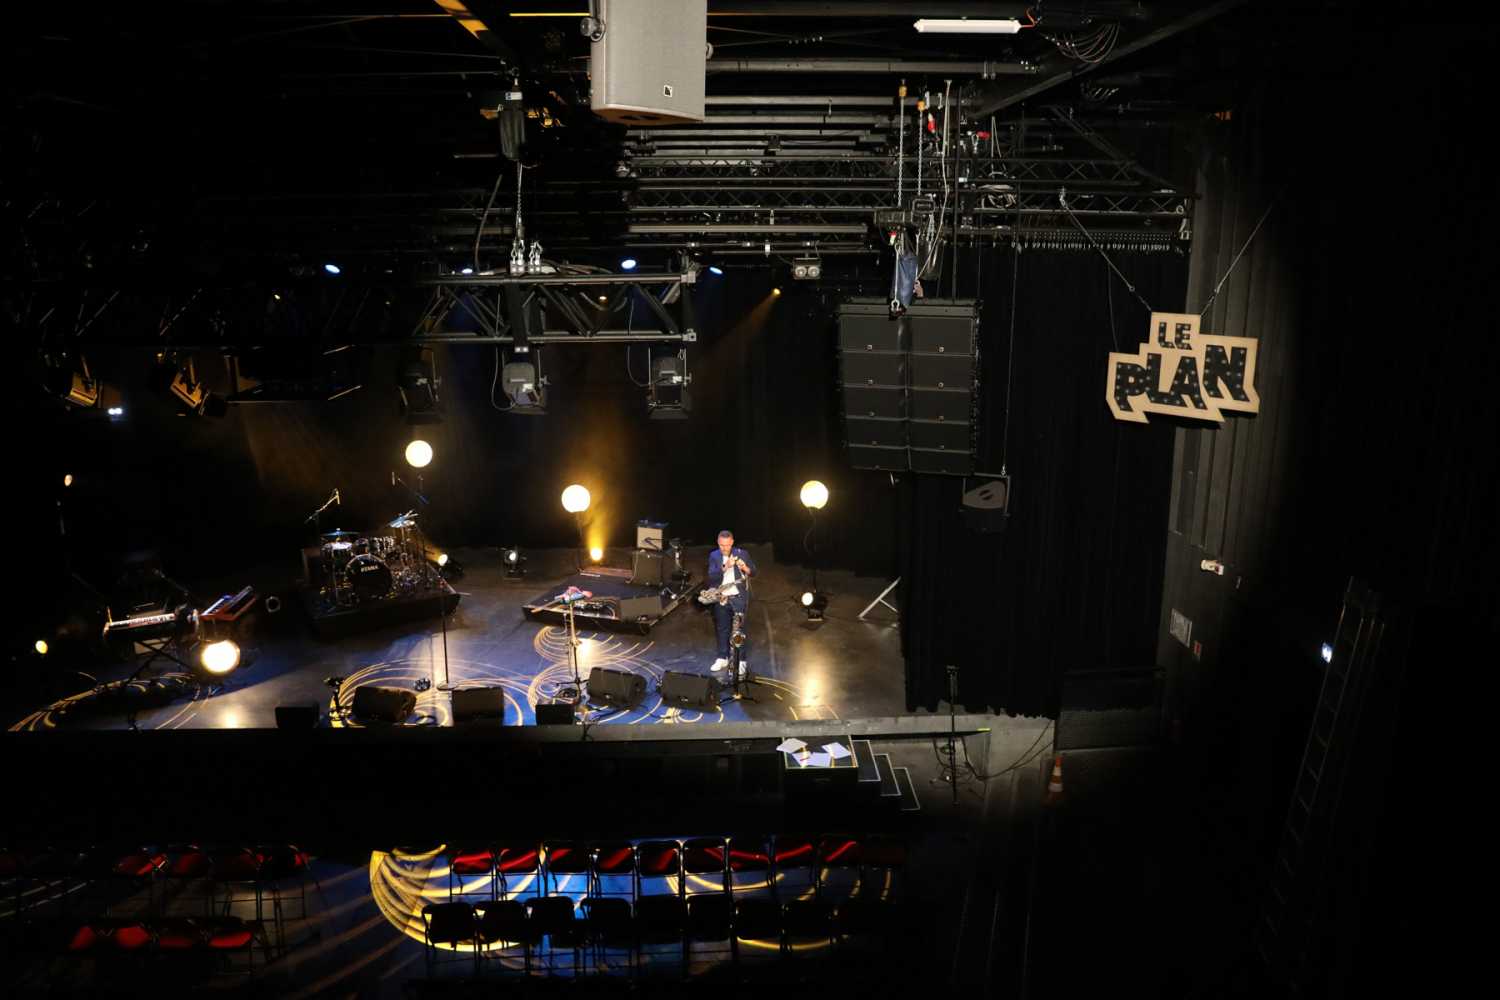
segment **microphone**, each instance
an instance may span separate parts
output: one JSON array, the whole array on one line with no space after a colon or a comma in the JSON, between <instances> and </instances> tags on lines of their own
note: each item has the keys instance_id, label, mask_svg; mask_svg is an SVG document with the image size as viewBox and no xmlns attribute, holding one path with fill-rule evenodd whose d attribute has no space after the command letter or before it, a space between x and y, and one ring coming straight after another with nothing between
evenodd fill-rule
<instances>
[{"instance_id":1,"label":"microphone","mask_svg":"<svg viewBox=\"0 0 1500 1000\"><path fill-rule=\"evenodd\" d=\"M340 494L338 488L335 488L333 498L336 504L341 505L341 499Z\"/></svg>"},{"instance_id":2,"label":"microphone","mask_svg":"<svg viewBox=\"0 0 1500 1000\"><path fill-rule=\"evenodd\" d=\"M391 485L394 486L396 485L396 474L393 469L391 472Z\"/></svg>"}]
</instances>

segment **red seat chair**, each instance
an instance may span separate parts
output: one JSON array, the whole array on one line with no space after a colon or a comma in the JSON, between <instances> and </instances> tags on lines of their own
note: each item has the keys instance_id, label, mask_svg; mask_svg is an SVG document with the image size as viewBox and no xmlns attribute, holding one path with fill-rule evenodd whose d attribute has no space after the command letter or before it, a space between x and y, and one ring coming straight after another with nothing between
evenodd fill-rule
<instances>
[{"instance_id":1,"label":"red seat chair","mask_svg":"<svg viewBox=\"0 0 1500 1000\"><path fill-rule=\"evenodd\" d=\"M252 974L255 968L255 953L258 947L263 955L268 955L269 944L265 939L261 923L236 916L215 916L195 921L203 936L204 946L211 953L224 957L226 972ZM237 969L234 960L236 955L243 955L246 959L244 966Z\"/></svg>"},{"instance_id":2,"label":"red seat chair","mask_svg":"<svg viewBox=\"0 0 1500 1000\"><path fill-rule=\"evenodd\" d=\"M257 852L247 847L240 846L213 849L209 852L212 864L212 879L215 885L223 889L222 903L225 914L229 914L235 903L254 903L254 920L258 923L263 919L262 860ZM242 891L248 889L248 894L236 894L237 889Z\"/></svg>"},{"instance_id":3,"label":"red seat chair","mask_svg":"<svg viewBox=\"0 0 1500 1000\"><path fill-rule=\"evenodd\" d=\"M178 882L179 890L178 895L185 893L190 884L201 881L206 883L206 890L203 894L205 916L213 912L215 897L211 878L213 871L212 860L208 852L194 845L181 845L168 848L166 861L161 870L161 875L167 886ZM163 909L167 906L167 889L164 885L163 898Z\"/></svg>"},{"instance_id":4,"label":"red seat chair","mask_svg":"<svg viewBox=\"0 0 1500 1000\"><path fill-rule=\"evenodd\" d=\"M852 896L859 887L862 868L862 844L859 839L845 835L825 835L818 841L816 881L819 898L836 898Z\"/></svg>"},{"instance_id":5,"label":"red seat chair","mask_svg":"<svg viewBox=\"0 0 1500 1000\"><path fill-rule=\"evenodd\" d=\"M582 844L571 842L548 842L543 847L545 882L550 881L550 892L558 893L563 891L562 887L566 880L573 876L582 876L584 883L584 893L588 891L591 860L590 853Z\"/></svg>"},{"instance_id":6,"label":"red seat chair","mask_svg":"<svg viewBox=\"0 0 1500 1000\"><path fill-rule=\"evenodd\" d=\"M636 848L636 883L634 896L638 900L649 895L661 895L660 891L648 893L648 889L669 889L672 896L681 896L682 856L681 846L676 840L642 841ZM656 879L662 881L659 886L653 884Z\"/></svg>"},{"instance_id":7,"label":"red seat chair","mask_svg":"<svg viewBox=\"0 0 1500 1000\"><path fill-rule=\"evenodd\" d=\"M474 891L485 892L491 900L497 898L498 881L495 852L490 847L464 847L448 849L445 853L449 861L448 876L449 898L451 902L455 894L455 880L461 885L457 895L465 895ZM471 890L468 886L477 879L479 890Z\"/></svg>"},{"instance_id":8,"label":"red seat chair","mask_svg":"<svg viewBox=\"0 0 1500 1000\"><path fill-rule=\"evenodd\" d=\"M591 879L590 896L623 896L635 897L636 874L636 853L634 845L627 841L596 843L591 849ZM623 890L618 886L623 878L624 882Z\"/></svg>"},{"instance_id":9,"label":"red seat chair","mask_svg":"<svg viewBox=\"0 0 1500 1000\"><path fill-rule=\"evenodd\" d=\"M770 887L771 859L764 836L731 836L729 843L729 866L732 885L736 888ZM748 877L754 877L749 881L744 881Z\"/></svg>"},{"instance_id":10,"label":"red seat chair","mask_svg":"<svg viewBox=\"0 0 1500 1000\"><path fill-rule=\"evenodd\" d=\"M592 953L592 965L607 965L610 951L625 951L633 971L637 968L635 958L638 954L635 924L630 900L617 896L603 896L584 899L581 903L585 916L585 940Z\"/></svg>"},{"instance_id":11,"label":"red seat chair","mask_svg":"<svg viewBox=\"0 0 1500 1000\"><path fill-rule=\"evenodd\" d=\"M817 892L817 842L811 836L788 834L775 836L772 851L773 882L777 894L783 898L794 898L805 894L805 889L811 889L814 896ZM798 878L805 878L805 883L799 883Z\"/></svg>"},{"instance_id":12,"label":"red seat chair","mask_svg":"<svg viewBox=\"0 0 1500 1000\"><path fill-rule=\"evenodd\" d=\"M701 890L728 894L729 889L728 872L728 852L726 840L721 837L692 838L683 844L682 861L684 876L682 883L684 896L693 895L698 882L713 882L709 889Z\"/></svg>"},{"instance_id":13,"label":"red seat chair","mask_svg":"<svg viewBox=\"0 0 1500 1000\"><path fill-rule=\"evenodd\" d=\"M509 898L512 894L511 879L519 880L529 875L535 895L542 895L541 853L538 845L535 841L503 844L496 849L496 869L499 880L499 895Z\"/></svg>"}]
</instances>

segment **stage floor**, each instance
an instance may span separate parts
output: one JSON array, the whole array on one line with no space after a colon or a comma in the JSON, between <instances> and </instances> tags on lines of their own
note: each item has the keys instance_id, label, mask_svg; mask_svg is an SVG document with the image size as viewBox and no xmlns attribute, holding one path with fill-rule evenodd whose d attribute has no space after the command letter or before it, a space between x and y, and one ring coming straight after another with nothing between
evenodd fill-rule
<instances>
[{"instance_id":1,"label":"stage floor","mask_svg":"<svg viewBox=\"0 0 1500 1000\"><path fill-rule=\"evenodd\" d=\"M746 691L756 701L726 699L718 710L701 711L664 706L656 688L666 670L709 675L715 647L713 620L707 609L690 599L657 624L648 635L580 629L579 668L585 680L593 666L629 671L646 677L648 694L636 708L591 711L586 721L599 724L670 724L881 717L904 714L903 666L895 614L878 605L865 622L856 617L890 581L835 572L819 573L819 586L832 597L823 623L809 622L797 600L811 578L802 568L776 564L769 549L750 548L760 568L749 618L749 666L758 681ZM318 641L304 624L263 633L256 658L215 691L188 684L153 707L143 698L132 719L125 709L88 710L78 694L67 711L41 704L13 723L13 728L172 728L274 728L277 705L318 703L322 725L358 725L345 711L356 688L368 684L416 691L417 707L407 724L451 726L450 696L438 687L444 683L444 635L437 620L394 626L334 640ZM500 686L505 692L505 717L479 725L533 725L536 703L551 701L573 683L565 627L527 619L521 606L551 585L561 588L574 571L569 552L530 552L527 577L507 578L497 549L455 551L466 573L452 585L464 595L446 631L447 680L455 687ZM262 574L221 582L234 590L252 580L266 594ZM101 681L126 676L130 668L118 665L97 675ZM695 568L706 561L707 548L690 550L687 564ZM345 678L337 700L325 681L332 676ZM627 553L612 551L606 562L623 565Z\"/></svg>"}]
</instances>

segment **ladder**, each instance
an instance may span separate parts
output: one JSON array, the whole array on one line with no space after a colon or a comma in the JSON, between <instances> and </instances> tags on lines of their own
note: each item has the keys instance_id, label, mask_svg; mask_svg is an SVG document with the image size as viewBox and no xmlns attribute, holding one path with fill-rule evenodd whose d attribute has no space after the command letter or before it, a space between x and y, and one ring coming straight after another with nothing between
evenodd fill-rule
<instances>
[{"instance_id":1,"label":"ladder","mask_svg":"<svg viewBox=\"0 0 1500 1000\"><path fill-rule=\"evenodd\" d=\"M1328 839L1336 818L1344 777L1365 685L1386 630L1378 595L1353 579L1348 588L1288 810L1257 931L1257 946L1273 980L1297 995L1308 956L1312 925L1329 850Z\"/></svg>"}]
</instances>

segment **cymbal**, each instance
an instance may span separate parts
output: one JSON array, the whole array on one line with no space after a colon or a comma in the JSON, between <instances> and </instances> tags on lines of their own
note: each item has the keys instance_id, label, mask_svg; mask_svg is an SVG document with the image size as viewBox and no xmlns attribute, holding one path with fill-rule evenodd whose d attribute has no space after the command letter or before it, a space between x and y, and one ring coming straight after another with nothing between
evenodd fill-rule
<instances>
[{"instance_id":1,"label":"cymbal","mask_svg":"<svg viewBox=\"0 0 1500 1000\"><path fill-rule=\"evenodd\" d=\"M387 525L391 528L405 528L415 526L418 514L409 513L399 516Z\"/></svg>"},{"instance_id":2,"label":"cymbal","mask_svg":"<svg viewBox=\"0 0 1500 1000\"><path fill-rule=\"evenodd\" d=\"M338 539L359 537L359 532L336 529L332 531L323 533L321 537L327 540L338 540Z\"/></svg>"}]
</instances>

